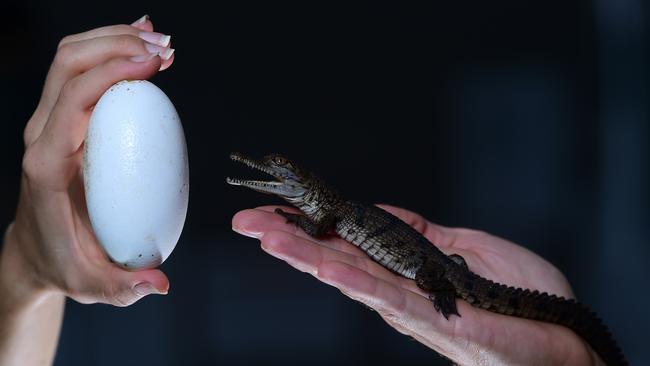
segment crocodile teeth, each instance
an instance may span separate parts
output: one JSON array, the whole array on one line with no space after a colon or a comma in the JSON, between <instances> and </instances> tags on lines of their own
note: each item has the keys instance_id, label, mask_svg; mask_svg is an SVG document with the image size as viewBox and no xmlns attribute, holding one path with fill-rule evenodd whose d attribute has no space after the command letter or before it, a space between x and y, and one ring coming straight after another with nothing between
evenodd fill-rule
<instances>
[{"instance_id":1,"label":"crocodile teeth","mask_svg":"<svg viewBox=\"0 0 650 366\"><path fill-rule=\"evenodd\" d=\"M278 182L257 181L255 180L245 180L227 177L226 181L227 181L228 184L235 185L239 185L253 187L275 187L280 186L284 183Z\"/></svg>"},{"instance_id":2,"label":"crocodile teeth","mask_svg":"<svg viewBox=\"0 0 650 366\"><path fill-rule=\"evenodd\" d=\"M238 153L232 153L230 156L231 160L241 163L249 167L263 172L272 176L276 177L276 174L270 169L266 167L258 162L244 156Z\"/></svg>"}]
</instances>

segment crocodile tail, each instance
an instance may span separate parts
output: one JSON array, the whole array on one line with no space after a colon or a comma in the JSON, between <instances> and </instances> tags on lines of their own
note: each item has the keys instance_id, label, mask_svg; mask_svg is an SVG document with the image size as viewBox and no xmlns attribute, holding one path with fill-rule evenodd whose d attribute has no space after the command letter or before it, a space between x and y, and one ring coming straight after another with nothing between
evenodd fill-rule
<instances>
[{"instance_id":1,"label":"crocodile tail","mask_svg":"<svg viewBox=\"0 0 650 366\"><path fill-rule=\"evenodd\" d=\"M612 366L624 365L628 364L621 350L614 339L611 333L600 318L586 305L574 300L520 288L511 287L491 281L470 272L473 279L465 278L457 287L459 296L474 306L486 309L495 312L535 320L554 323L568 327L584 339L599 355L606 364ZM472 284L471 289L467 289L467 284Z\"/></svg>"}]
</instances>

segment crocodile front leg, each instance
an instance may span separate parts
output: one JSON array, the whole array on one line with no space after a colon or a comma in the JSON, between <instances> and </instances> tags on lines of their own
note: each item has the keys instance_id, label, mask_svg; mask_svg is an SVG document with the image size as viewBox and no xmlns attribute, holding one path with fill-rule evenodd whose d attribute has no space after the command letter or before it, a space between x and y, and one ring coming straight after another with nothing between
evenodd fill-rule
<instances>
[{"instance_id":1,"label":"crocodile front leg","mask_svg":"<svg viewBox=\"0 0 650 366\"><path fill-rule=\"evenodd\" d=\"M311 220L306 216L298 214L294 214L286 212L279 208L275 208L275 212L287 219L287 223L294 223L309 235L315 237L322 237L334 228L336 221L335 216L327 216L319 222L315 222Z\"/></svg>"}]
</instances>

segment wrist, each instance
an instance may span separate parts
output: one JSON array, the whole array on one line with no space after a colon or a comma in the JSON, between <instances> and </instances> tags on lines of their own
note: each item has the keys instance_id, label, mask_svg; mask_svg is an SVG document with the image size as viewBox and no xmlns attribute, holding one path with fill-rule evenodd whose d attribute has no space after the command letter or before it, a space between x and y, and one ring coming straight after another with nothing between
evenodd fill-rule
<instances>
[{"instance_id":1,"label":"wrist","mask_svg":"<svg viewBox=\"0 0 650 366\"><path fill-rule=\"evenodd\" d=\"M22 253L19 237L16 233L14 224L12 222L4 233L2 250L0 252L0 313L11 314L27 309L32 305L37 303L47 295L48 291L36 280L34 271L30 270L28 262Z\"/></svg>"}]
</instances>

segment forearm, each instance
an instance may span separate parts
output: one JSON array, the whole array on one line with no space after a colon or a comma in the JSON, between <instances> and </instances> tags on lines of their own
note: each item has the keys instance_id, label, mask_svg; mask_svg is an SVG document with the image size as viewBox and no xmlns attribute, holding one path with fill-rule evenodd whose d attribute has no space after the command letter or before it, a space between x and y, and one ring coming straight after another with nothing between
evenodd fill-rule
<instances>
[{"instance_id":1,"label":"forearm","mask_svg":"<svg viewBox=\"0 0 650 366\"><path fill-rule=\"evenodd\" d=\"M16 243L10 228L4 236L4 245L0 254L0 365L50 365L53 361L63 316L65 296L59 292L47 291L34 286L26 270L18 252Z\"/></svg>"}]
</instances>

